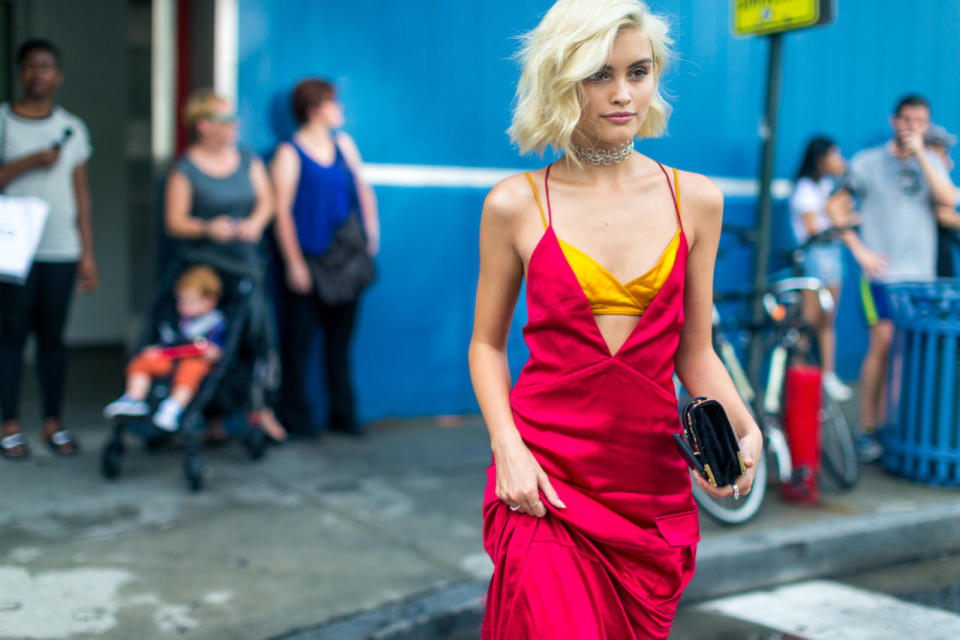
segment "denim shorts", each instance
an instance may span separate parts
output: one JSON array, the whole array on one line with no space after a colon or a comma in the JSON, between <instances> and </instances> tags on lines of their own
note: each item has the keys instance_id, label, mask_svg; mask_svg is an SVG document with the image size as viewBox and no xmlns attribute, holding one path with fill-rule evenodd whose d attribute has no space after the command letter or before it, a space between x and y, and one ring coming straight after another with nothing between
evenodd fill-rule
<instances>
[{"instance_id":1,"label":"denim shorts","mask_svg":"<svg viewBox=\"0 0 960 640\"><path fill-rule=\"evenodd\" d=\"M843 276L843 257L841 244L837 242L814 244L807 249L804 261L804 272L806 276L818 278L826 286L838 286L842 284Z\"/></svg>"}]
</instances>

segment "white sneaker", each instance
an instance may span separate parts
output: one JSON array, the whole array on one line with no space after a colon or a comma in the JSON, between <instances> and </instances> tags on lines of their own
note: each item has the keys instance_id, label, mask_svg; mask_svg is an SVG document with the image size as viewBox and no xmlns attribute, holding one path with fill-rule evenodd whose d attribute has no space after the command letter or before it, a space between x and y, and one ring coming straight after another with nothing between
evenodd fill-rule
<instances>
[{"instance_id":1,"label":"white sneaker","mask_svg":"<svg viewBox=\"0 0 960 640\"><path fill-rule=\"evenodd\" d=\"M822 386L829 397L834 400L840 402L846 401L851 399L853 395L853 391L850 387L843 383L835 373L831 371L822 373Z\"/></svg>"},{"instance_id":2,"label":"white sneaker","mask_svg":"<svg viewBox=\"0 0 960 640\"><path fill-rule=\"evenodd\" d=\"M160 405L153 417L153 423L159 428L168 432L176 432L179 428L179 421L183 408L176 401L171 398L166 398Z\"/></svg>"},{"instance_id":3,"label":"white sneaker","mask_svg":"<svg viewBox=\"0 0 960 640\"><path fill-rule=\"evenodd\" d=\"M125 394L109 404L104 408L103 413L104 417L108 419L113 419L119 417L141 417L146 416L149 410L149 406L145 401L132 399Z\"/></svg>"}]
</instances>

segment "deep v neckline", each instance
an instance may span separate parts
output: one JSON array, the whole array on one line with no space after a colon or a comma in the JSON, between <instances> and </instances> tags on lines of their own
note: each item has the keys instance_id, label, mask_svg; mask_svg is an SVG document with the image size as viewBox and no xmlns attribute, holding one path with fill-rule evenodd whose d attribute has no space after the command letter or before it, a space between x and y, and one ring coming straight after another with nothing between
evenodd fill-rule
<instances>
[{"instance_id":1,"label":"deep v neckline","mask_svg":"<svg viewBox=\"0 0 960 640\"><path fill-rule=\"evenodd\" d=\"M530 265L534 263L538 253L545 247L544 242L548 236L552 237L554 248L559 252L562 263L566 266L567 282L577 290L579 297L579 307L589 316L594 336L604 355L608 358L616 358L623 352L639 332L642 325L647 322L652 310L660 304L664 290L671 286L681 262L685 264L688 250L685 236L682 226L679 231L680 237L680 244L677 251L677 257L663 285L655 293L644 313L638 317L637 322L617 349L613 350L603 333L592 310L591 305L563 251L558 237L550 224L531 254ZM532 269L528 266L528 280Z\"/></svg>"},{"instance_id":2,"label":"deep v neckline","mask_svg":"<svg viewBox=\"0 0 960 640\"><path fill-rule=\"evenodd\" d=\"M598 261L572 244L562 241L556 233L552 223L552 210L549 193L549 176L551 165L547 166L544 179L544 187L549 219L545 232L535 247L531 255L531 262L548 234L552 236L554 246L559 253L568 274L567 280L573 284L579 293L579 298L590 318L594 333L605 355L609 358L617 358L637 335L641 326L662 297L661 294L675 278L675 273L681 260L685 263L689 249L687 245L676 192L663 165L657 162L664 174L674 203L677 216L678 229L667 245L654 265L643 274L629 281L628 286L647 275L661 263L664 254L669 250L675 239L679 236L679 243L676 257L664 282L654 294L643 313L638 317L637 321L624 340L616 350L612 349L601 329L588 298L563 250L562 243L572 248L586 257L598 267L607 273L618 286L625 288L624 284Z\"/></svg>"},{"instance_id":3,"label":"deep v neckline","mask_svg":"<svg viewBox=\"0 0 960 640\"><path fill-rule=\"evenodd\" d=\"M576 252L588 260L611 279L617 286L624 290L638 281L647 277L659 267L670 250L674 243L681 234L679 227L665 247L660 253L656 262L648 269L643 273L626 282L621 282L619 278L615 275L611 271L585 251L555 235L562 251L564 246Z\"/></svg>"}]
</instances>

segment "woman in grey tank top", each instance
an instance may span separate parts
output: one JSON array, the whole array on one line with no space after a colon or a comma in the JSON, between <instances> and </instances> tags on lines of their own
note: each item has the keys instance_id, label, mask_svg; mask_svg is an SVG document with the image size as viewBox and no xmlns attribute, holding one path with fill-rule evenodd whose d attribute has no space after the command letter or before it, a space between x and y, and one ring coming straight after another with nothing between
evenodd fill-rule
<instances>
[{"instance_id":1,"label":"woman in grey tank top","mask_svg":"<svg viewBox=\"0 0 960 640\"><path fill-rule=\"evenodd\" d=\"M236 115L230 103L210 90L202 89L192 94L185 107L185 118L195 139L174 167L167 182L165 220L167 233L185 246L215 250L233 258L243 258L255 255L264 229L273 216L273 202L268 178L262 162L251 152L237 147Z\"/></svg>"},{"instance_id":2,"label":"woman in grey tank top","mask_svg":"<svg viewBox=\"0 0 960 640\"><path fill-rule=\"evenodd\" d=\"M263 232L273 217L274 205L271 186L262 161L251 151L237 147L237 119L232 105L224 98L207 89L199 89L192 94L185 107L185 118L193 136L193 141L173 168L166 185L165 222L167 234L185 248L195 248L254 265L263 272L267 267L259 250ZM287 436L269 408L260 408L260 424L274 440L282 440Z\"/></svg>"}]
</instances>

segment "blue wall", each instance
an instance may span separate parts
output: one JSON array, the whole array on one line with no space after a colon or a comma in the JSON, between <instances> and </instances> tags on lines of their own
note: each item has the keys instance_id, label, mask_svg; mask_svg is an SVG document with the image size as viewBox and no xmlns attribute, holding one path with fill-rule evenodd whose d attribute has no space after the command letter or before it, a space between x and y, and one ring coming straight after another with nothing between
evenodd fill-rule
<instances>
[{"instance_id":1,"label":"blue wall","mask_svg":"<svg viewBox=\"0 0 960 640\"><path fill-rule=\"evenodd\" d=\"M539 158L520 158L505 136L517 69L511 59L518 34L534 26L550 3L542 0L490 0L471 2L377 0L364 6L323 0L240 0L239 104L244 142L265 155L294 128L287 101L292 84L306 75L320 75L336 82L347 113L346 129L354 136L367 162L482 167L536 167ZM381 277L364 300L356 348L358 393L365 418L475 411L466 364L477 264L476 234L484 191L473 189L381 187L377 189L383 227L383 249L379 261ZM888 136L887 116L898 96L907 91L920 91L932 101L934 121L960 132L960 93L953 87L960 62L960 0L914 0L907 11L895 0L843 0L836 23L785 37L784 84L776 175L789 178L808 135L820 131L835 136L847 156ZM668 137L644 142L640 149L666 163L718 177L753 178L757 172L758 130L767 47L764 39L736 39L729 35L729 3L712 0L653 0L650 5L671 19L679 60L663 80L675 109ZM842 376L855 378L865 341L853 292L853 268L841 304L839 369ZM718 290L749 277L749 255L734 250L722 258L717 273ZM749 224L753 218L753 202L728 198L726 220ZM522 299L511 339L511 363L517 371L525 356L519 333L523 318ZM781 206L774 240L781 245L790 241Z\"/></svg>"}]
</instances>

